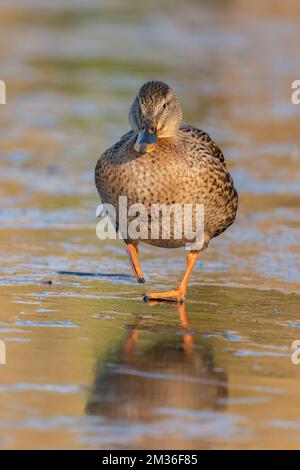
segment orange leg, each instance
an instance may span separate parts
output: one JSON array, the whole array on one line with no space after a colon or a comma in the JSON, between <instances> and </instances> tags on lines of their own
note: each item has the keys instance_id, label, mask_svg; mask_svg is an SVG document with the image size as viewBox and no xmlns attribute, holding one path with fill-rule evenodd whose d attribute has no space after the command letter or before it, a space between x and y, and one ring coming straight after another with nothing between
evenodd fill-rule
<instances>
[{"instance_id":1,"label":"orange leg","mask_svg":"<svg viewBox=\"0 0 300 470\"><path fill-rule=\"evenodd\" d=\"M185 332L183 335L183 348L187 356L193 355L194 347L193 335L189 333ZM188 331L190 326L187 317L186 311L185 304L179 304L177 308L180 316L181 324L185 331Z\"/></svg>"},{"instance_id":2,"label":"orange leg","mask_svg":"<svg viewBox=\"0 0 300 470\"><path fill-rule=\"evenodd\" d=\"M139 334L139 330L135 328L134 328L127 337L123 347L123 351L124 361L129 364L132 362L135 345L138 339Z\"/></svg>"},{"instance_id":3,"label":"orange leg","mask_svg":"<svg viewBox=\"0 0 300 470\"><path fill-rule=\"evenodd\" d=\"M199 255L199 251L190 251L187 257L187 266L185 274L180 285L178 289L166 292L145 294L144 299L145 301L152 300L169 301L178 302L182 303L185 299L185 295L187 284L194 266L197 260Z\"/></svg>"},{"instance_id":4,"label":"orange leg","mask_svg":"<svg viewBox=\"0 0 300 470\"><path fill-rule=\"evenodd\" d=\"M132 244L128 244L127 246L127 250L132 270L136 277L138 282L140 283L144 283L145 281L141 267L138 258L138 249L137 245Z\"/></svg>"}]
</instances>

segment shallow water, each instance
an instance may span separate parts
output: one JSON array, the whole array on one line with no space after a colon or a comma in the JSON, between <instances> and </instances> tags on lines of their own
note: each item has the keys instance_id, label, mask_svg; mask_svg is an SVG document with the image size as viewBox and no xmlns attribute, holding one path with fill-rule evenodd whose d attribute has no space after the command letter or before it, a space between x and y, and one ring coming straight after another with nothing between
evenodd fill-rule
<instances>
[{"instance_id":1,"label":"shallow water","mask_svg":"<svg viewBox=\"0 0 300 470\"><path fill-rule=\"evenodd\" d=\"M6 343L7 365L0 365L0 447L11 448L300 448L300 366L291 364L292 342L300 338L300 208L299 164L300 160L299 107L290 103L291 82L299 77L299 2L255 1L215 1L170 2L152 2L138 6L135 2L54 1L28 0L14 4L2 0L0 22L0 78L7 83L7 105L0 105L1 139L0 180L0 255L0 338ZM184 252L143 247L141 260L147 283L139 287L132 276L122 241L100 243L95 237L95 211L98 201L92 175L99 153L128 129L127 110L139 85L151 78L161 78L173 85L182 102L185 120L208 131L223 149L241 196L237 221L225 234L210 243L193 274L185 307L143 304L141 297L145 290L162 290L176 285L184 268Z\"/></svg>"}]
</instances>

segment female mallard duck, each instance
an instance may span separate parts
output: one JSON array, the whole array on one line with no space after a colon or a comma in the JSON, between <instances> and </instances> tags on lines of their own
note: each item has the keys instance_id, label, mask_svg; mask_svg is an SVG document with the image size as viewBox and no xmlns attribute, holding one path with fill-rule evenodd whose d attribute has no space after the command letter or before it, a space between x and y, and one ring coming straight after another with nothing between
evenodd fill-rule
<instances>
[{"instance_id":1,"label":"female mallard duck","mask_svg":"<svg viewBox=\"0 0 300 470\"><path fill-rule=\"evenodd\" d=\"M192 226L196 223L195 205L204 205L204 233L201 247L190 249L187 255L187 268L181 283L177 289L168 292L146 294L144 300L163 300L180 302L184 301L187 283L201 250L207 247L210 239L224 232L235 220L238 203L238 195L221 151L206 133L192 126L182 124L182 112L181 107L171 88L161 81L150 81L142 86L130 109L129 119L132 129L102 155L97 163L95 171L95 182L102 202L114 206L118 219L119 209L119 196L126 196L128 205L141 204L147 209L147 222L151 222L151 207L155 205L192 205ZM161 215L158 216L159 232L154 238L148 224L146 232L141 228L138 237L130 237L127 233L125 240L131 265L138 282L145 282L138 258L138 243L142 242L166 248L175 248L187 245L188 240L183 232L178 236L175 219L171 217L171 227L168 238L163 232Z\"/></svg>"}]
</instances>

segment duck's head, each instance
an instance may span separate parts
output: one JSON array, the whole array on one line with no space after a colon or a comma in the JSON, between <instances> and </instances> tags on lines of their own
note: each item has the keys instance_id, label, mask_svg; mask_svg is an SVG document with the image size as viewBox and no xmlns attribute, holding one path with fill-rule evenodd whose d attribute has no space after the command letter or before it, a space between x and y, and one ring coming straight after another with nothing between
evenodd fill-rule
<instances>
[{"instance_id":1,"label":"duck's head","mask_svg":"<svg viewBox=\"0 0 300 470\"><path fill-rule=\"evenodd\" d=\"M138 134L134 147L137 152L143 154L153 151L159 139L164 138L171 138L177 131L181 125L182 115L181 107L172 89L166 83L159 81L149 81L141 87L130 109L129 116L129 121L133 130Z\"/></svg>"}]
</instances>

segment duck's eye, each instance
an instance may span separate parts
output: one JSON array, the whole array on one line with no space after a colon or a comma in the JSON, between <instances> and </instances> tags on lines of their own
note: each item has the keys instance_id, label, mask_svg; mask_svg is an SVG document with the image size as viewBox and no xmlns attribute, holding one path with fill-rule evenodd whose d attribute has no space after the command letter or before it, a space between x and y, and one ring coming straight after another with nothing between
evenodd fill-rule
<instances>
[{"instance_id":1,"label":"duck's eye","mask_svg":"<svg viewBox=\"0 0 300 470\"><path fill-rule=\"evenodd\" d=\"M163 105L163 109L166 109L167 105L166 101Z\"/></svg>"}]
</instances>

